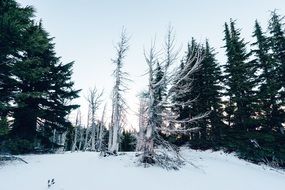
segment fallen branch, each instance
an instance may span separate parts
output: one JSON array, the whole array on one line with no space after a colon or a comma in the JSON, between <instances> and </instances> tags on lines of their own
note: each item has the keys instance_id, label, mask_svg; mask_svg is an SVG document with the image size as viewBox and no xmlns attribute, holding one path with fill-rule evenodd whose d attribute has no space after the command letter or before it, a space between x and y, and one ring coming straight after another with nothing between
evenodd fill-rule
<instances>
[{"instance_id":1,"label":"fallen branch","mask_svg":"<svg viewBox=\"0 0 285 190\"><path fill-rule=\"evenodd\" d=\"M18 160L24 162L26 164L28 164L28 162L23 159L22 158L11 155L0 155L0 161L13 161Z\"/></svg>"}]
</instances>

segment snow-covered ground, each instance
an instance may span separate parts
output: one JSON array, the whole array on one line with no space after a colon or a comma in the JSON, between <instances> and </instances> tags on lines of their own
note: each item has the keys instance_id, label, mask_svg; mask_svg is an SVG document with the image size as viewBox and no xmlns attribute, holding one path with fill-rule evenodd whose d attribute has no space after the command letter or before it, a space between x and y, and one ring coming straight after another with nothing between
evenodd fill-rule
<instances>
[{"instance_id":1,"label":"snow-covered ground","mask_svg":"<svg viewBox=\"0 0 285 190\"><path fill-rule=\"evenodd\" d=\"M29 163L13 162L0 167L0 190L48 190L48 180L54 178L55 182L49 189L52 190L116 190L174 190L178 189L193 190L280 190L285 188L285 173L281 171L273 170L268 167L254 165L239 159L232 155L225 154L221 152L215 152L207 151L203 152L191 150L184 150L182 154L189 161L195 164L198 168L193 167L191 164L187 164L178 171L169 171L156 167L143 168L136 165L134 153L130 153L115 157L108 157L104 158L100 157L98 153L84 152L44 155L34 155L20 156Z\"/></svg>"}]
</instances>

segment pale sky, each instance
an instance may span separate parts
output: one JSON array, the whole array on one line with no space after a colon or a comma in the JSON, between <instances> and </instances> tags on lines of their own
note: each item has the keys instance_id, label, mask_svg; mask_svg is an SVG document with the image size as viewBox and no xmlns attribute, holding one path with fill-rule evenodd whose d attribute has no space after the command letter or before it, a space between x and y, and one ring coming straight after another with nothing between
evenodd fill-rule
<instances>
[{"instance_id":1,"label":"pale sky","mask_svg":"<svg viewBox=\"0 0 285 190\"><path fill-rule=\"evenodd\" d=\"M43 19L43 25L54 39L57 55L62 57L63 62L75 61L73 78L76 88L82 89L81 98L75 101L81 105L81 111L86 115L86 101L84 97L87 93L88 89L95 85L100 89L105 89L105 99L110 107L110 95L113 84L113 79L111 75L114 69L111 59L115 57L114 45L118 40L123 25L131 37L130 42L130 49L127 54L125 62L125 71L129 72L130 77L133 81L130 85L130 91L126 96L131 109L129 112L130 126L136 127L137 123L137 119L134 113L138 108L138 100L136 96L140 91L147 88L147 78L142 76L146 70L146 65L144 61L143 52L144 47L149 47L150 41L155 38L157 44L162 43L169 23L173 26L176 33L177 47L183 46L180 56L182 56L188 41L193 37L199 41L204 42L205 38L209 39L210 43L219 53L216 58L222 63L226 62L223 47L223 24L231 18L237 19L237 27L242 28L241 34L248 41L253 41L251 37L255 19L258 19L265 30L270 14L270 10L278 9L278 14L285 15L285 0L139 0L36 0L17 0L22 5L32 5L36 10L36 19ZM102 114L98 112L98 117Z\"/></svg>"}]
</instances>

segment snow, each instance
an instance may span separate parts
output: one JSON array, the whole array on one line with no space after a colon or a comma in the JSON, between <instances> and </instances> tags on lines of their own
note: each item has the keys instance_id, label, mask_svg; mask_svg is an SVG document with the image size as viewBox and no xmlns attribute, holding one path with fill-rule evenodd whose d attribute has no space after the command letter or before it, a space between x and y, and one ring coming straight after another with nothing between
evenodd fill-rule
<instances>
[{"instance_id":1,"label":"snow","mask_svg":"<svg viewBox=\"0 0 285 190\"><path fill-rule=\"evenodd\" d=\"M144 168L137 165L136 158L134 153L129 153L115 157L100 157L99 153L89 152L82 152L58 154L32 155L20 156L30 164L19 162L12 162L5 165L0 165L0 190L102 190L115 190L113 189L124 190L134 189L139 190L156 190L185 189L189 190L193 189L198 190L260 190L283 189L285 186L285 172L278 170L274 170L268 167L255 165L239 159L231 154L226 154L222 152L200 151L188 150L184 149L182 152L183 157L188 161L196 165L195 167L188 163L178 171L168 170L157 167ZM55 179L55 184L48 188L48 180Z\"/></svg>"}]
</instances>

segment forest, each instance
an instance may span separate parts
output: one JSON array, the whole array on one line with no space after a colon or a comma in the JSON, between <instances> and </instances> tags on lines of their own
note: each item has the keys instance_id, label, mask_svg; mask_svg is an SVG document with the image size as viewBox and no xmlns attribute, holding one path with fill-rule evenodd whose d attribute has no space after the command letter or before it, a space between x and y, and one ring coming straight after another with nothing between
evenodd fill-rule
<instances>
[{"instance_id":1,"label":"forest","mask_svg":"<svg viewBox=\"0 0 285 190\"><path fill-rule=\"evenodd\" d=\"M238 20L230 19L225 22L222 31L226 62L219 62L215 56L219 53L211 45L211 39L204 39L203 43L193 38L187 42L187 49L180 49L176 42L176 36L173 25L169 25L164 42L152 41L151 45L144 50L145 63L148 69L146 74L148 79L146 90L140 93L137 129L130 130L126 128L128 121L128 101L125 96L130 78L125 69L125 61L129 51L131 38L124 26L115 46L115 53L112 58L114 83L111 98L111 114L104 106L103 92L95 87L90 89L87 97L88 107L88 120L86 125L82 120L80 106L74 103L81 90L74 87L73 68L74 62L63 63L60 56L56 53L54 39L43 25L43 21L35 19L35 9L30 6L22 7L14 0L0 0L0 154L11 155L54 153L61 151L82 151L99 152L102 157L117 156L124 152L136 152L136 156L144 166L157 165L167 169L179 169L184 163L179 152L181 147L204 151L209 150L234 153L240 158L256 164L265 164L275 168L285 168L285 25L284 16L274 9L268 13L267 28L262 28L258 20L253 20L252 37L250 42L241 37L243 31ZM68 118L72 111L77 113L75 121ZM184 53L183 60L178 57L180 52ZM156 48L160 43L164 49Z\"/></svg>"}]
</instances>

